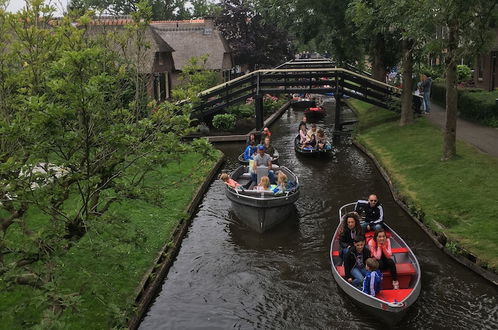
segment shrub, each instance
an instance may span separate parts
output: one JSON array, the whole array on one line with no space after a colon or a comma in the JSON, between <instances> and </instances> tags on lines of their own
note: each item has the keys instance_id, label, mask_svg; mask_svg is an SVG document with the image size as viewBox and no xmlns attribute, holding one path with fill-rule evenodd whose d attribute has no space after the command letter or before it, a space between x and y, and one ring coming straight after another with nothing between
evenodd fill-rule
<instances>
[{"instance_id":1,"label":"shrub","mask_svg":"<svg viewBox=\"0 0 498 330\"><path fill-rule=\"evenodd\" d=\"M231 114L219 114L214 116L212 123L215 128L220 129L233 129L235 126L236 119L235 115Z\"/></svg>"},{"instance_id":2,"label":"shrub","mask_svg":"<svg viewBox=\"0 0 498 330\"><path fill-rule=\"evenodd\" d=\"M472 70L466 65L457 65L457 79L459 83L464 82L465 82L471 79L472 74Z\"/></svg>"},{"instance_id":3,"label":"shrub","mask_svg":"<svg viewBox=\"0 0 498 330\"><path fill-rule=\"evenodd\" d=\"M236 106L232 106L228 108L228 112L231 114L235 115L237 119L246 118L250 118L255 116L255 113L254 104L246 103L245 104L241 104Z\"/></svg>"},{"instance_id":4,"label":"shrub","mask_svg":"<svg viewBox=\"0 0 498 330\"><path fill-rule=\"evenodd\" d=\"M462 118L478 122L482 124L494 127L498 127L498 106L495 101L498 97L498 91L487 92L477 88L458 88L458 110ZM431 97L434 102L442 106L445 106L446 89L444 84L438 83L432 84Z\"/></svg>"}]
</instances>

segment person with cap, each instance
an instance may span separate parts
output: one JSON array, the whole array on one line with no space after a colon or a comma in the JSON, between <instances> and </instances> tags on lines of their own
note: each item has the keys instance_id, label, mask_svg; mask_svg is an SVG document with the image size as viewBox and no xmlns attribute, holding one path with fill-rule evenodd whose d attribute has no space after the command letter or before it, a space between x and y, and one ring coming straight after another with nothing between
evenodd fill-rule
<instances>
[{"instance_id":1,"label":"person with cap","mask_svg":"<svg viewBox=\"0 0 498 330\"><path fill-rule=\"evenodd\" d=\"M257 153L253 158L253 170L251 174L251 177L252 181L257 183L257 167L260 166L264 166L268 167L269 173L268 171L268 176L271 184L275 184L275 177L274 172L272 169L272 157L268 154L265 151L265 146L260 144L257 148Z\"/></svg>"}]
</instances>

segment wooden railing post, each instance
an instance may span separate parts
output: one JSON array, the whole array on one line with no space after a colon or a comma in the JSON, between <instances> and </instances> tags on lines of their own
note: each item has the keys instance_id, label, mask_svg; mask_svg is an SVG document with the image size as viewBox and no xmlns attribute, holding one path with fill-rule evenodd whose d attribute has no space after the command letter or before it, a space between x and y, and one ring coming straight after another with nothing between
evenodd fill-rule
<instances>
[{"instance_id":1,"label":"wooden railing post","mask_svg":"<svg viewBox=\"0 0 498 330\"><path fill-rule=\"evenodd\" d=\"M256 122L256 130L260 132L263 128L264 123L264 119L263 112L264 114L263 101L263 95L259 94L255 94L255 110L256 114L255 118Z\"/></svg>"},{"instance_id":2,"label":"wooden railing post","mask_svg":"<svg viewBox=\"0 0 498 330\"><path fill-rule=\"evenodd\" d=\"M336 73L335 79L336 81L336 90L334 94L335 102L336 100L335 115L333 141L335 143L339 143L340 141L340 132L342 128L341 125L341 97L342 91L340 85L339 75L337 71Z\"/></svg>"}]
</instances>

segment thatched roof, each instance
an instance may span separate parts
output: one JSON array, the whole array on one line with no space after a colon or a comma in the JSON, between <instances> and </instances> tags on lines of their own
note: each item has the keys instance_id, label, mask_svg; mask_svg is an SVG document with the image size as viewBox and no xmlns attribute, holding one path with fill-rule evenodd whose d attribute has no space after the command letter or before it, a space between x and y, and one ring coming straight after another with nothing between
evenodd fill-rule
<instances>
[{"instance_id":1,"label":"thatched roof","mask_svg":"<svg viewBox=\"0 0 498 330\"><path fill-rule=\"evenodd\" d=\"M206 65L206 69L217 70L223 70L230 69L232 65L231 61L227 61L230 53L229 47L219 31L214 28L213 20L208 19L204 20L176 21L155 21L151 23L152 27L165 42L173 48L173 57L175 69L181 70L191 57L196 56L209 55Z\"/></svg>"}]
</instances>

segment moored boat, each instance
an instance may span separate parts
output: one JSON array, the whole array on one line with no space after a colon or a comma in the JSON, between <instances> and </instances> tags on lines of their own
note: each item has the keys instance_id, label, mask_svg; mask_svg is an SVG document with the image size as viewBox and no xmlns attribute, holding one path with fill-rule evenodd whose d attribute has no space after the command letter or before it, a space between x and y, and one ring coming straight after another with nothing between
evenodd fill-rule
<instances>
[{"instance_id":1,"label":"moored boat","mask_svg":"<svg viewBox=\"0 0 498 330\"><path fill-rule=\"evenodd\" d=\"M302 148L301 144L300 143L300 137L298 134L294 140L294 148L297 153L303 155L313 157L326 157L331 156L335 154L335 151L333 147L326 149L320 149L308 147Z\"/></svg>"},{"instance_id":2,"label":"moored boat","mask_svg":"<svg viewBox=\"0 0 498 330\"><path fill-rule=\"evenodd\" d=\"M272 156L272 164L278 164L279 156L278 150L274 149L274 152ZM238 156L238 160L240 164L247 165L249 164L249 160L244 160L244 153L243 153Z\"/></svg>"},{"instance_id":3,"label":"moored boat","mask_svg":"<svg viewBox=\"0 0 498 330\"><path fill-rule=\"evenodd\" d=\"M253 183L246 189L241 187L233 188L227 185L225 191L226 195L231 202L233 211L238 218L249 227L258 232L262 233L274 227L285 220L290 218L295 209L294 203L299 197L299 184L298 177L291 171L285 167L272 166L276 177L279 170L286 174L290 188L283 193L275 193L272 191L264 191L252 190ZM247 166L240 166L230 174L231 178L239 183L243 186L247 186L252 179Z\"/></svg>"},{"instance_id":4,"label":"moored boat","mask_svg":"<svg viewBox=\"0 0 498 330\"><path fill-rule=\"evenodd\" d=\"M414 304L420 294L421 286L421 273L419 264L416 257L410 248L396 232L386 225L386 234L390 241L398 275L399 289L395 291L392 286L392 279L389 272L383 272L382 290L375 297L364 293L352 285L344 278L345 272L342 260L339 256L340 245L339 238L345 214L354 210L355 203L350 203L341 207L339 211L339 224L332 239L330 251L330 255L332 267L332 271L334 278L343 291L359 303L376 317L389 324L395 324L401 320L410 306ZM368 239L373 239L374 232L370 231L365 234L368 243Z\"/></svg>"},{"instance_id":5,"label":"moored boat","mask_svg":"<svg viewBox=\"0 0 498 330\"><path fill-rule=\"evenodd\" d=\"M323 117L326 115L326 111L324 107L322 106L316 106L314 107L308 107L304 112L304 113L308 119L318 119Z\"/></svg>"},{"instance_id":6,"label":"moored boat","mask_svg":"<svg viewBox=\"0 0 498 330\"><path fill-rule=\"evenodd\" d=\"M316 101L308 98L296 97L294 97L291 101L291 106L293 110L305 110L310 107L316 107Z\"/></svg>"}]
</instances>

